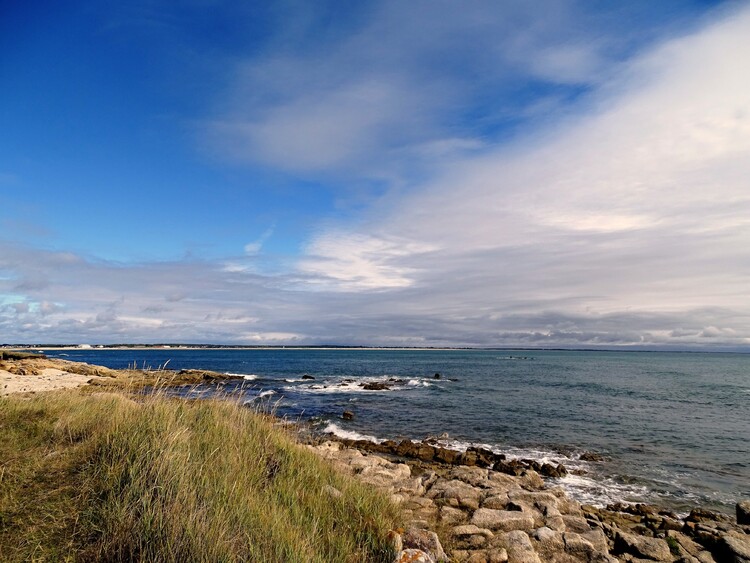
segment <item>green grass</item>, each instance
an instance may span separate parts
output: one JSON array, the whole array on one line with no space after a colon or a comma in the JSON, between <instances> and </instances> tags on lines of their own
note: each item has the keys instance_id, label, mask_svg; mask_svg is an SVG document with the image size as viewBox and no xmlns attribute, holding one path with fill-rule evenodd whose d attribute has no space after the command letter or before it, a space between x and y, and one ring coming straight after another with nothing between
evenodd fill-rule
<instances>
[{"instance_id":1,"label":"green grass","mask_svg":"<svg viewBox=\"0 0 750 563\"><path fill-rule=\"evenodd\" d=\"M386 535L397 523L397 510L384 496L336 472L265 417L229 401L188 401L152 396L135 400L124 394L63 391L30 398L0 397L0 561L191 561L348 562L393 560ZM343 492L339 498L325 492L328 484Z\"/></svg>"}]
</instances>

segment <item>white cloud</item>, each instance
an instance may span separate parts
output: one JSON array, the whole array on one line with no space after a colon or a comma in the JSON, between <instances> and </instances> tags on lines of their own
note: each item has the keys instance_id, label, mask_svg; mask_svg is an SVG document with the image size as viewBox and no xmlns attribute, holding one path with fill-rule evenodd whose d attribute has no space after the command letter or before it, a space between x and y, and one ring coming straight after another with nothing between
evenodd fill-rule
<instances>
[{"instance_id":1,"label":"white cloud","mask_svg":"<svg viewBox=\"0 0 750 563\"><path fill-rule=\"evenodd\" d=\"M628 64L589 101L595 110L562 120L555 130L476 157L454 159L442 175L417 194L400 198L349 235L324 233L310 248L322 245L331 265L331 279L341 281L341 289L352 289L351 280L371 289L416 285L428 294L436 312L459 309L469 316L484 309L501 319L522 302L530 315L544 306L561 315L578 315L586 310L609 315L635 311L677 315L715 307L735 312L723 337L750 336L747 288L750 260L750 80L741 54L750 54L750 10L745 9L694 34L668 42ZM400 253L361 241L397 240ZM590 326L594 318L578 317L575 326ZM304 259L300 268L321 274L320 263L313 270ZM562 333L539 332L547 339L563 338Z\"/></svg>"},{"instance_id":2,"label":"white cloud","mask_svg":"<svg viewBox=\"0 0 750 563\"><path fill-rule=\"evenodd\" d=\"M544 105L517 95L516 88L530 81L564 85L597 83L601 80L616 33L604 38L603 24L596 28L585 25L584 12L568 1L548 0L542 3L476 1L458 4L450 2L410 3L387 1L373 6L364 22L336 35L336 40L322 41L310 26L309 10L289 15L284 27L296 29L294 38L285 37L268 53L243 60L235 66L230 92L218 102L215 114L203 124L214 150L227 159L243 162L258 163L298 174L340 179L393 179L420 165L431 171L435 163L430 147L450 156L483 146L474 130L528 111L554 111L556 105L550 96ZM463 116L477 104L488 106L477 123L469 123Z\"/></svg>"},{"instance_id":3,"label":"white cloud","mask_svg":"<svg viewBox=\"0 0 750 563\"><path fill-rule=\"evenodd\" d=\"M436 247L403 239L334 232L330 232L317 238L307 249L307 256L300 265L303 271L313 275L312 283L333 291L398 288L407 287L413 284L412 274L416 272L415 268L404 265L400 259L434 251Z\"/></svg>"},{"instance_id":4,"label":"white cloud","mask_svg":"<svg viewBox=\"0 0 750 563\"><path fill-rule=\"evenodd\" d=\"M11 341L144 341L468 345L611 346L615 345L746 346L750 344L750 190L750 76L744 69L750 50L750 10L743 7L699 30L664 43L624 63L608 55L608 40L577 29L564 2L549 2L543 10L520 3L495 11L492 4L445 5L434 10L407 3L383 3L358 30L310 52L292 48L240 64L233 95L211 123L218 149L241 161L257 162L312 178L331 175L347 185L378 177L397 185L357 222L321 227L294 269L275 268L272 276L253 266L272 230L245 245L245 255L221 260L124 264L88 260L78 256L0 243L0 336ZM530 79L595 87L554 121L537 119L527 135L498 142L479 125L455 118L484 96L505 96L504 81L512 82L521 67ZM492 107L495 112L551 115L559 103L538 98L529 106ZM450 64L467 72L442 73Z\"/></svg>"},{"instance_id":5,"label":"white cloud","mask_svg":"<svg viewBox=\"0 0 750 563\"><path fill-rule=\"evenodd\" d=\"M272 236L275 227L270 227L265 230L259 238L254 241L247 243L244 247L245 254L252 255L258 254L261 251L263 246L268 239Z\"/></svg>"}]
</instances>

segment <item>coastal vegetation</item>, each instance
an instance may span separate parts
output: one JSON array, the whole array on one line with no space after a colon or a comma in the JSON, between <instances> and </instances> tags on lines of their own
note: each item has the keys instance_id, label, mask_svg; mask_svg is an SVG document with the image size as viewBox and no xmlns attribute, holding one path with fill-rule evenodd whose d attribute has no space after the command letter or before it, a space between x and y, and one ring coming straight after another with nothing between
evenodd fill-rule
<instances>
[{"instance_id":1,"label":"coastal vegetation","mask_svg":"<svg viewBox=\"0 0 750 563\"><path fill-rule=\"evenodd\" d=\"M79 389L30 396L0 397L0 540L0 561L108 560L179 561L270 561L307 562L390 561L394 557L387 533L398 524L398 511L383 494L333 470L330 465L299 444L274 420L231 401L168 399L164 394L132 395L121 392L82 393Z\"/></svg>"}]
</instances>

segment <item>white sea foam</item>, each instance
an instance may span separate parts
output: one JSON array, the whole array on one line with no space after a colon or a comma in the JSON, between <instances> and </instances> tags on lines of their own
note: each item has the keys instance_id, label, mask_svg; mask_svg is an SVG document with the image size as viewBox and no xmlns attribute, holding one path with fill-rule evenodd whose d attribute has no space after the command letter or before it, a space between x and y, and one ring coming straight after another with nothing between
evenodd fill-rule
<instances>
[{"instance_id":1,"label":"white sea foam","mask_svg":"<svg viewBox=\"0 0 750 563\"><path fill-rule=\"evenodd\" d=\"M407 383L407 385L415 387L419 387L420 386L424 387L428 387L432 385L430 382L422 379L410 379Z\"/></svg>"},{"instance_id":2,"label":"white sea foam","mask_svg":"<svg viewBox=\"0 0 750 563\"><path fill-rule=\"evenodd\" d=\"M354 393L380 393L406 390L415 387L402 380L396 380L391 376L386 375L377 377L349 377L331 378L327 379L294 386L285 386L284 390L292 390L296 392L319 394ZM388 389L365 389L363 386L369 383L381 383L387 385Z\"/></svg>"},{"instance_id":3,"label":"white sea foam","mask_svg":"<svg viewBox=\"0 0 750 563\"><path fill-rule=\"evenodd\" d=\"M558 481L568 494L580 503L602 508L609 504L621 502L628 503L643 502L649 500L650 492L646 486L642 485L622 483L610 478L598 476L569 474Z\"/></svg>"},{"instance_id":4,"label":"white sea foam","mask_svg":"<svg viewBox=\"0 0 750 563\"><path fill-rule=\"evenodd\" d=\"M295 383L305 381L301 378L285 378L284 381L288 383Z\"/></svg>"},{"instance_id":5,"label":"white sea foam","mask_svg":"<svg viewBox=\"0 0 750 563\"><path fill-rule=\"evenodd\" d=\"M334 423L329 423L323 430L324 433L331 433L340 438L354 440L365 440L377 443L381 443L385 440L369 435L361 434L355 431L342 429L341 427Z\"/></svg>"},{"instance_id":6,"label":"white sea foam","mask_svg":"<svg viewBox=\"0 0 750 563\"><path fill-rule=\"evenodd\" d=\"M267 391L262 391L258 396L258 398L261 398L269 396L276 394L276 391L272 390L265 390Z\"/></svg>"},{"instance_id":7,"label":"white sea foam","mask_svg":"<svg viewBox=\"0 0 750 563\"><path fill-rule=\"evenodd\" d=\"M562 463L570 473L566 476L555 481L569 493L571 497L584 504L588 504L599 507L604 507L608 504L619 502L631 503L640 502L648 502L652 497L652 492L644 485L618 482L614 479L594 473L592 464L580 460L580 452L567 455L555 451L533 448L500 447L490 444L449 439L436 441L440 446L464 452L469 447L479 447L488 449L498 454L504 454L508 460L519 459L530 459L542 463L548 463L554 465Z\"/></svg>"},{"instance_id":8,"label":"white sea foam","mask_svg":"<svg viewBox=\"0 0 750 563\"><path fill-rule=\"evenodd\" d=\"M250 380L250 381L258 379L258 375L254 374L245 374L239 373L225 372L225 374L231 376L236 377L240 377L246 380Z\"/></svg>"}]
</instances>

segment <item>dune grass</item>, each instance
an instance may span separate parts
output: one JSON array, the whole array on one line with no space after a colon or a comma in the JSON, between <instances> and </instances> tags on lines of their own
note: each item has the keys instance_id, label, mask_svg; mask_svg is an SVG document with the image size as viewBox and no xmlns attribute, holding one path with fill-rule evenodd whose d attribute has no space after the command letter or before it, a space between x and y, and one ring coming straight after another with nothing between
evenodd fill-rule
<instances>
[{"instance_id":1,"label":"dune grass","mask_svg":"<svg viewBox=\"0 0 750 563\"><path fill-rule=\"evenodd\" d=\"M393 556L386 538L388 530L396 525L397 510L384 496L336 472L265 417L230 401L209 400L187 401L156 395L135 398L119 393L86 394L73 390L27 398L11 397L0 398L0 561L208 561L330 562L389 561ZM332 495L327 484L344 494Z\"/></svg>"}]
</instances>

